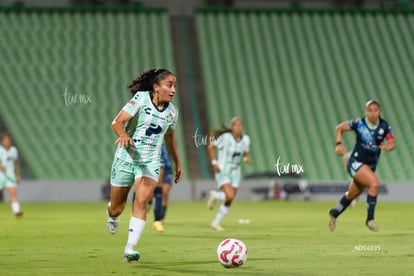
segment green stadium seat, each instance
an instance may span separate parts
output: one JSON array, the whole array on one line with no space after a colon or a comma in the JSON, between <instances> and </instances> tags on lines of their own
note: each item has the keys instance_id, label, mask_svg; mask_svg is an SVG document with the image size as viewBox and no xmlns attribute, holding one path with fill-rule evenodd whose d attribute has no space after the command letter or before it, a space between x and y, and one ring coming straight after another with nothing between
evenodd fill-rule
<instances>
[{"instance_id":1,"label":"green stadium seat","mask_svg":"<svg viewBox=\"0 0 414 276\"><path fill-rule=\"evenodd\" d=\"M107 179L114 152L114 136L110 124L116 114L131 96L126 89L126 84L142 70L154 67L175 70L169 18L166 11L157 9L121 11L74 11L69 9L65 11L53 10L37 12L29 9L11 11L0 9L0 50L2 54L0 65L0 116L12 134L20 151L33 171L34 176L39 179ZM176 132L183 169L187 171L187 164L182 127L178 126ZM66 89L74 95L78 95L77 102L66 106L64 95ZM80 104L80 95L91 97L92 101L87 104ZM174 101L179 109L179 100L177 96Z\"/></svg>"},{"instance_id":2,"label":"green stadium seat","mask_svg":"<svg viewBox=\"0 0 414 276\"><path fill-rule=\"evenodd\" d=\"M412 129L405 127L413 122L409 115L414 106L412 99L414 67L414 37L413 32L414 14L402 12L384 13L380 11L318 11L306 10L296 11L272 10L200 9L196 15L197 40L200 46L202 73L204 79L210 127L214 129L227 122L234 115L239 115L244 119L246 131L252 138L252 172L275 171L274 164L278 156L286 162L303 164L308 180L333 180L342 181L347 177L341 159L334 154L334 132L336 124L351 118L364 116L364 103L373 97L381 102L384 116L392 125L397 139L397 151L383 155L380 165L379 174L383 180L408 180L414 178L414 173L411 169L414 164L413 151L407 144L398 142L403 137L413 137ZM344 136L344 143L350 151L353 146L353 134Z\"/></svg>"}]
</instances>

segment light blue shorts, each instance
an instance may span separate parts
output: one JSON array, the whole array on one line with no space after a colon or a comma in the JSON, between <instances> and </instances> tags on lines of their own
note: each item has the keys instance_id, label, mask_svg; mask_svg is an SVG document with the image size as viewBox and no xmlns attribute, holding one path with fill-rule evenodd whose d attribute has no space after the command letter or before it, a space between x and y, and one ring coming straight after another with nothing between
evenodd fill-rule
<instances>
[{"instance_id":1,"label":"light blue shorts","mask_svg":"<svg viewBox=\"0 0 414 276\"><path fill-rule=\"evenodd\" d=\"M229 172L223 172L215 173L215 178L219 189L223 184L230 183L234 188L238 188L240 183L241 176L240 169L234 169L236 170L232 170L228 173Z\"/></svg>"},{"instance_id":2,"label":"light blue shorts","mask_svg":"<svg viewBox=\"0 0 414 276\"><path fill-rule=\"evenodd\" d=\"M121 160L116 157L112 165L111 174L111 185L121 187L126 187L134 185L135 180L142 177L146 177L151 178L158 182L158 179L160 171L160 164L152 164L154 163L142 164L132 163Z\"/></svg>"},{"instance_id":3,"label":"light blue shorts","mask_svg":"<svg viewBox=\"0 0 414 276\"><path fill-rule=\"evenodd\" d=\"M8 176L2 172L0 172L0 189L3 189L7 187L17 187L17 184L15 179L11 177Z\"/></svg>"}]
</instances>

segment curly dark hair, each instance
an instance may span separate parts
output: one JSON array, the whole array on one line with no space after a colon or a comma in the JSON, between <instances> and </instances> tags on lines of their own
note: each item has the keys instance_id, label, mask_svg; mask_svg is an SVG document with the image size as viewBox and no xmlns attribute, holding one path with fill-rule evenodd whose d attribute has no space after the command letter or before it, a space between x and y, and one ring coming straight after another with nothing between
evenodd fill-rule
<instances>
[{"instance_id":1,"label":"curly dark hair","mask_svg":"<svg viewBox=\"0 0 414 276\"><path fill-rule=\"evenodd\" d=\"M139 91L152 91L153 89L153 85L156 84L160 84L161 80L163 80L166 76L170 75L174 75L173 73L166 69L159 69L153 68L139 73L137 77L129 83L127 87L132 94L134 95Z\"/></svg>"}]
</instances>

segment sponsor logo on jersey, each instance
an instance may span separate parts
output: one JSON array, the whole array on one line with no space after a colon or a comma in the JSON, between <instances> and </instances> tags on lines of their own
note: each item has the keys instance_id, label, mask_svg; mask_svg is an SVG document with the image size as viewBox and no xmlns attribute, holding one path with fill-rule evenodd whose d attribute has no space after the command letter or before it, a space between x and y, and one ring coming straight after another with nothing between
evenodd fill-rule
<instances>
[{"instance_id":1,"label":"sponsor logo on jersey","mask_svg":"<svg viewBox=\"0 0 414 276\"><path fill-rule=\"evenodd\" d=\"M148 107L144 109L144 112L148 115L152 114L151 113L151 109L152 108Z\"/></svg>"},{"instance_id":2,"label":"sponsor logo on jersey","mask_svg":"<svg viewBox=\"0 0 414 276\"><path fill-rule=\"evenodd\" d=\"M148 136L150 136L154 134L158 134L161 133L162 129L160 125L151 124L151 126L150 127L146 129L145 135Z\"/></svg>"}]
</instances>

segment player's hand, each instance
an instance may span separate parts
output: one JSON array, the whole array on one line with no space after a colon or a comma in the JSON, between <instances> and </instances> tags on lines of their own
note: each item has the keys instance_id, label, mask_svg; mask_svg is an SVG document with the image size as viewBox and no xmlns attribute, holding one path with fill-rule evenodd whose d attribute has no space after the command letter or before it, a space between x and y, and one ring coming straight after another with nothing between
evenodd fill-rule
<instances>
[{"instance_id":1,"label":"player's hand","mask_svg":"<svg viewBox=\"0 0 414 276\"><path fill-rule=\"evenodd\" d=\"M390 151L389 150L388 144L381 143L378 147L382 150L386 151Z\"/></svg>"},{"instance_id":2,"label":"player's hand","mask_svg":"<svg viewBox=\"0 0 414 276\"><path fill-rule=\"evenodd\" d=\"M251 165L251 162L250 158L246 157L243 158L243 159L245 163L249 166Z\"/></svg>"},{"instance_id":3,"label":"player's hand","mask_svg":"<svg viewBox=\"0 0 414 276\"><path fill-rule=\"evenodd\" d=\"M214 172L218 172L217 173L221 171L219 166L217 165L219 164L215 164L214 166L213 164L213 168Z\"/></svg>"},{"instance_id":4,"label":"player's hand","mask_svg":"<svg viewBox=\"0 0 414 276\"><path fill-rule=\"evenodd\" d=\"M175 183L178 183L183 177L183 173L182 168L180 163L179 163L175 165L176 172Z\"/></svg>"},{"instance_id":5,"label":"player's hand","mask_svg":"<svg viewBox=\"0 0 414 276\"><path fill-rule=\"evenodd\" d=\"M134 142L132 140L128 135L124 134L120 136L115 140L114 144L115 142L115 144L119 143L119 147L122 148L126 148L131 144Z\"/></svg>"},{"instance_id":6,"label":"player's hand","mask_svg":"<svg viewBox=\"0 0 414 276\"><path fill-rule=\"evenodd\" d=\"M337 145L336 144L335 151L338 156L343 156L346 151L345 147L341 144Z\"/></svg>"}]
</instances>

